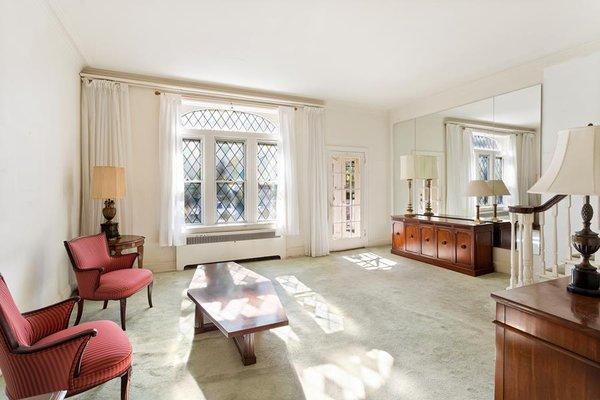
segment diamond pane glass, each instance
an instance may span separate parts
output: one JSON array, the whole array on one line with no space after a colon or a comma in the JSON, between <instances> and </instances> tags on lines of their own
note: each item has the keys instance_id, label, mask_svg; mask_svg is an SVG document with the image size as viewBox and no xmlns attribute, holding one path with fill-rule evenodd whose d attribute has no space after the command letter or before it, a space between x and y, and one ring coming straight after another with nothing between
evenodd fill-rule
<instances>
[{"instance_id":1,"label":"diamond pane glass","mask_svg":"<svg viewBox=\"0 0 600 400\"><path fill-rule=\"evenodd\" d=\"M257 170L258 192L258 201L257 208L259 221L276 220L277 189L277 177L278 169L277 156L278 148L276 144L264 143L258 143L257 156Z\"/></svg>"},{"instance_id":2,"label":"diamond pane glass","mask_svg":"<svg viewBox=\"0 0 600 400\"><path fill-rule=\"evenodd\" d=\"M183 139L183 148L184 178L187 181L202 180L202 141L198 139Z\"/></svg>"},{"instance_id":3,"label":"diamond pane glass","mask_svg":"<svg viewBox=\"0 0 600 400\"><path fill-rule=\"evenodd\" d=\"M245 146L244 142L238 141L224 141L218 140L215 144L216 174L216 181L245 181Z\"/></svg>"},{"instance_id":4,"label":"diamond pane glass","mask_svg":"<svg viewBox=\"0 0 600 400\"><path fill-rule=\"evenodd\" d=\"M501 157L496 157L494 160L494 179L498 180L502 180L503 178L503 158ZM497 196L497 204L504 204L503 200L504 196Z\"/></svg>"},{"instance_id":5,"label":"diamond pane glass","mask_svg":"<svg viewBox=\"0 0 600 400\"><path fill-rule=\"evenodd\" d=\"M491 137L487 136L474 134L472 140L473 146L475 149L490 150L499 150L499 146L497 140Z\"/></svg>"},{"instance_id":6,"label":"diamond pane glass","mask_svg":"<svg viewBox=\"0 0 600 400\"><path fill-rule=\"evenodd\" d=\"M185 220L186 223L202 223L202 211L201 204L202 206L201 195L201 183L195 182L190 182L183 184L185 185L184 192Z\"/></svg>"},{"instance_id":7,"label":"diamond pane glass","mask_svg":"<svg viewBox=\"0 0 600 400\"><path fill-rule=\"evenodd\" d=\"M259 182L268 182L277 180L277 153L278 149L276 144L258 143L257 159L258 179Z\"/></svg>"},{"instance_id":8,"label":"diamond pane glass","mask_svg":"<svg viewBox=\"0 0 600 400\"><path fill-rule=\"evenodd\" d=\"M479 180L489 180L489 155L485 154L480 154L477 158L477 176ZM478 197L478 204L483 205L488 205L488 197Z\"/></svg>"},{"instance_id":9,"label":"diamond pane glass","mask_svg":"<svg viewBox=\"0 0 600 400\"><path fill-rule=\"evenodd\" d=\"M215 109L203 109L186 113L181 116L181 122L183 127L190 128L212 130L248 132L259 133L276 133L276 125L261 115L245 112L231 110Z\"/></svg>"},{"instance_id":10,"label":"diamond pane glass","mask_svg":"<svg viewBox=\"0 0 600 400\"><path fill-rule=\"evenodd\" d=\"M258 220L262 221L275 220L276 218L277 189L277 184L271 183L258 183Z\"/></svg>"},{"instance_id":11,"label":"diamond pane glass","mask_svg":"<svg viewBox=\"0 0 600 400\"><path fill-rule=\"evenodd\" d=\"M244 221L244 182L220 182L216 184L217 191L216 195L217 199L217 222L220 223L239 222Z\"/></svg>"}]
</instances>

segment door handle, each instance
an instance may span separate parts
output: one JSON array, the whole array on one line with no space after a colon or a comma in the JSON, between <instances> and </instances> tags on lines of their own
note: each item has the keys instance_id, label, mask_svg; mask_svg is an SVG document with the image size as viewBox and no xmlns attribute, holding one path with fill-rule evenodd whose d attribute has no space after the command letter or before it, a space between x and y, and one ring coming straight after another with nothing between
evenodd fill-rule
<instances>
[{"instance_id":1,"label":"door handle","mask_svg":"<svg viewBox=\"0 0 600 400\"><path fill-rule=\"evenodd\" d=\"M447 244L447 240L446 242L445 240L441 242L442 245L446 245Z\"/></svg>"},{"instance_id":2,"label":"door handle","mask_svg":"<svg viewBox=\"0 0 600 400\"><path fill-rule=\"evenodd\" d=\"M463 249L466 249L468 247L464 244L463 243L460 247Z\"/></svg>"}]
</instances>

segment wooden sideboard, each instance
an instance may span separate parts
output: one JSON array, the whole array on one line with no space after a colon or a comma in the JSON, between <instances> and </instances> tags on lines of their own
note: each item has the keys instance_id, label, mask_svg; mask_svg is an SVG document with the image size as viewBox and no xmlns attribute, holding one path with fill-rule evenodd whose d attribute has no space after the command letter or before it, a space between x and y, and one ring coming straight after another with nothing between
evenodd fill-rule
<instances>
[{"instance_id":1,"label":"wooden sideboard","mask_svg":"<svg viewBox=\"0 0 600 400\"><path fill-rule=\"evenodd\" d=\"M413 217L397 216L392 216L392 253L474 276L494 272L492 253L494 224L485 222L478 224L471 220L449 217L433 217L417 216Z\"/></svg>"},{"instance_id":2,"label":"wooden sideboard","mask_svg":"<svg viewBox=\"0 0 600 400\"><path fill-rule=\"evenodd\" d=\"M600 400L600 298L593 298L568 293L566 288L571 278L561 278L509 290L495 293L491 296L496 302L496 353L495 400L568 400Z\"/></svg>"}]
</instances>

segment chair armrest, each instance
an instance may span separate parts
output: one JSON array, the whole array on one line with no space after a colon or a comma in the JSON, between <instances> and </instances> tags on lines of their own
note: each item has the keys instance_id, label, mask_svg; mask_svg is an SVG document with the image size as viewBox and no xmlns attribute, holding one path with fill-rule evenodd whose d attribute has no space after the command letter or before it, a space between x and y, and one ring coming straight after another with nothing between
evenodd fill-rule
<instances>
[{"instance_id":1,"label":"chair armrest","mask_svg":"<svg viewBox=\"0 0 600 400\"><path fill-rule=\"evenodd\" d=\"M104 268L98 267L96 268L88 268L84 269L78 268L75 269L75 274L77 279L79 294L82 298L91 298L94 294L99 285L100 276L105 272Z\"/></svg>"},{"instance_id":2,"label":"chair armrest","mask_svg":"<svg viewBox=\"0 0 600 400\"><path fill-rule=\"evenodd\" d=\"M128 253L118 256L111 256L109 264L105 268L106 272L109 272L122 269L132 268L135 261L139 255L138 253Z\"/></svg>"},{"instance_id":3,"label":"chair armrest","mask_svg":"<svg viewBox=\"0 0 600 400\"><path fill-rule=\"evenodd\" d=\"M68 327L70 316L75 304L80 300L80 297L76 296L55 304L40 309L27 312L22 314L30 324L32 328L34 336L32 341L35 343L42 338L64 329Z\"/></svg>"},{"instance_id":4,"label":"chair armrest","mask_svg":"<svg viewBox=\"0 0 600 400\"><path fill-rule=\"evenodd\" d=\"M79 375L81 367L81 358L90 339L98 334L96 329L88 329L52 342L39 345L27 346L19 346L10 350L7 356L12 358L11 362L15 368L28 372L19 375L20 383L22 387L30 388L32 396L38 394L46 393L61 390L68 390L71 386L72 380ZM48 379L49 375L53 379Z\"/></svg>"}]
</instances>

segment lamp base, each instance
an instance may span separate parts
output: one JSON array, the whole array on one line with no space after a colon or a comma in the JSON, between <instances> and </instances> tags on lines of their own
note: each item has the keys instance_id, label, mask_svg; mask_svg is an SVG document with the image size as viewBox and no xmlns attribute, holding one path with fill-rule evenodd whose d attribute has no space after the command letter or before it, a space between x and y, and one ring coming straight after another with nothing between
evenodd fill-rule
<instances>
[{"instance_id":1,"label":"lamp base","mask_svg":"<svg viewBox=\"0 0 600 400\"><path fill-rule=\"evenodd\" d=\"M109 240L119 238L120 236L118 229L118 222L107 221L109 222L102 223L101 226L101 232L104 232Z\"/></svg>"}]
</instances>

